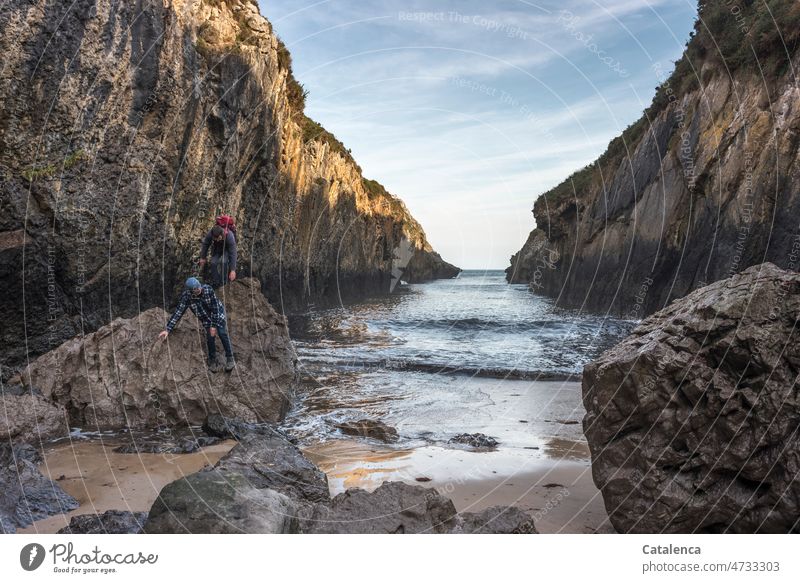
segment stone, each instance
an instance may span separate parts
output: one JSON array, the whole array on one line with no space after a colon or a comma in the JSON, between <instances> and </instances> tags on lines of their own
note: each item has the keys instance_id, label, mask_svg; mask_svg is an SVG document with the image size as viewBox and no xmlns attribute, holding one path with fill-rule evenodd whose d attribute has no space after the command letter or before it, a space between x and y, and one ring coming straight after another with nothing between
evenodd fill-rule
<instances>
[{"instance_id":1,"label":"stone","mask_svg":"<svg viewBox=\"0 0 800 583\"><path fill-rule=\"evenodd\" d=\"M800 309L800 275L766 263L697 290L644 320L627 338L585 367L583 380L584 430L591 451L593 480L602 493L610 521L619 532L656 533L728 532L739 533L786 533L799 531L800 503L800 397L796 388L800 359L797 320Z\"/></svg>"},{"instance_id":2,"label":"stone","mask_svg":"<svg viewBox=\"0 0 800 583\"><path fill-rule=\"evenodd\" d=\"M14 533L18 527L27 527L35 521L57 514L65 513L78 507L79 503L71 496L66 493L55 483L41 474L37 466L42 460L39 451L30 444L16 444L0 443L0 531L4 533Z\"/></svg>"},{"instance_id":3,"label":"stone","mask_svg":"<svg viewBox=\"0 0 800 583\"><path fill-rule=\"evenodd\" d=\"M538 534L533 519L525 512L515 506L493 506L478 512L471 513L467 512L460 513L457 518L459 523L453 533L472 534Z\"/></svg>"},{"instance_id":4,"label":"stone","mask_svg":"<svg viewBox=\"0 0 800 583\"><path fill-rule=\"evenodd\" d=\"M221 438L206 436L198 436L193 438L183 438L173 441L161 441L137 440L130 443L119 446L113 449L114 453L133 454L151 453L158 454L185 454L197 452L202 448L221 442Z\"/></svg>"},{"instance_id":5,"label":"stone","mask_svg":"<svg viewBox=\"0 0 800 583\"><path fill-rule=\"evenodd\" d=\"M439 494L433 489L410 485L400 482L386 482L372 492L359 489L350 489L332 499L330 505L315 505L313 514L301 521L301 531L311 533L349 533L372 534L448 533L457 527L456 510L451 500Z\"/></svg>"},{"instance_id":6,"label":"stone","mask_svg":"<svg viewBox=\"0 0 800 583\"><path fill-rule=\"evenodd\" d=\"M211 470L192 474L171 483L163 488L150 510L144 530L147 534L185 533L202 534L225 534L248 533L277 534L298 532L297 505L285 495L273 490L255 487L246 476L235 472Z\"/></svg>"},{"instance_id":7,"label":"stone","mask_svg":"<svg viewBox=\"0 0 800 583\"><path fill-rule=\"evenodd\" d=\"M0 442L7 442L39 444L46 441L68 436L69 432L66 413L63 407L59 407L46 399L37 388L26 388L18 384L9 386L4 386L0 395Z\"/></svg>"},{"instance_id":8,"label":"stone","mask_svg":"<svg viewBox=\"0 0 800 583\"><path fill-rule=\"evenodd\" d=\"M227 285L217 292L225 305L229 332L238 363L237 370L229 374L209 375L206 366L205 332L189 310L165 342L158 337L170 315L160 308L152 308L131 319L117 319L93 333L73 339L37 359L11 381L39 388L46 399L67 410L70 425L92 430L172 426L180 424L200 425L210 413L218 413L251 422L281 420L287 411L296 377L296 361L285 318L277 313L262 294L259 282L251 278L243 278Z\"/></svg>"},{"instance_id":9,"label":"stone","mask_svg":"<svg viewBox=\"0 0 800 583\"><path fill-rule=\"evenodd\" d=\"M381 421L369 419L363 419L355 421L349 421L336 424L336 427L346 435L365 437L370 438L389 443L397 441L399 437L396 429L387 425Z\"/></svg>"},{"instance_id":10,"label":"stone","mask_svg":"<svg viewBox=\"0 0 800 583\"><path fill-rule=\"evenodd\" d=\"M476 513L457 513L452 501L433 489L397 482L385 483L372 492L353 488L331 499L325 474L305 458L296 446L277 433L251 432L241 437L240 442L213 467L180 479L164 487L150 511L144 531L150 533L196 533L263 532L282 533L536 533L531 517L517 508L495 507Z\"/></svg>"},{"instance_id":11,"label":"stone","mask_svg":"<svg viewBox=\"0 0 800 583\"><path fill-rule=\"evenodd\" d=\"M253 433L258 433L266 435L277 435L293 443L295 439L276 426L266 423L249 423L233 418L228 418L218 414L212 414L207 417L202 426L202 430L210 436L222 439L231 439L240 440L246 435Z\"/></svg>"},{"instance_id":12,"label":"stone","mask_svg":"<svg viewBox=\"0 0 800 583\"><path fill-rule=\"evenodd\" d=\"M495 438L486 435L482 433L475 433L471 434L463 433L455 436L449 440L449 443L464 445L478 449L489 449L496 448L499 443Z\"/></svg>"},{"instance_id":13,"label":"stone","mask_svg":"<svg viewBox=\"0 0 800 583\"><path fill-rule=\"evenodd\" d=\"M326 475L305 457L297 447L279 434L266 435L258 433L244 435L237 445L218 461L214 468L220 471L237 473L245 476L255 488L269 488L287 495L291 498L306 502L327 502L331 499Z\"/></svg>"},{"instance_id":14,"label":"stone","mask_svg":"<svg viewBox=\"0 0 800 583\"><path fill-rule=\"evenodd\" d=\"M59 530L56 534L140 534L143 530L143 526L148 516L147 512L135 512L115 510L110 510L100 514L91 514L79 515L71 517L69 525Z\"/></svg>"}]
</instances>

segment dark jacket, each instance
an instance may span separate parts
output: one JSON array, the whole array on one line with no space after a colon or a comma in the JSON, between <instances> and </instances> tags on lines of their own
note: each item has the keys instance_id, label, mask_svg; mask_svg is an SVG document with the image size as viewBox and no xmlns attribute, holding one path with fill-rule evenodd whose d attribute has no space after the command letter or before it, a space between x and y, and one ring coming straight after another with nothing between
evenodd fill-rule
<instances>
[{"instance_id":1,"label":"dark jacket","mask_svg":"<svg viewBox=\"0 0 800 583\"><path fill-rule=\"evenodd\" d=\"M210 285L202 285L202 292L199 296L195 296L190 290L186 290L181 294L178 305L168 322L166 326L167 331L171 332L178 323L188 307L189 307L207 331L210 327L221 328L225 327L226 319L224 307L222 303L216 296Z\"/></svg>"},{"instance_id":2,"label":"dark jacket","mask_svg":"<svg viewBox=\"0 0 800 583\"><path fill-rule=\"evenodd\" d=\"M227 252L227 261L230 270L236 271L237 255L237 247L236 238L230 230L223 241L219 242L213 240L211 231L209 231L203 240L200 253L201 258L206 259L210 247L212 256L221 256Z\"/></svg>"}]
</instances>

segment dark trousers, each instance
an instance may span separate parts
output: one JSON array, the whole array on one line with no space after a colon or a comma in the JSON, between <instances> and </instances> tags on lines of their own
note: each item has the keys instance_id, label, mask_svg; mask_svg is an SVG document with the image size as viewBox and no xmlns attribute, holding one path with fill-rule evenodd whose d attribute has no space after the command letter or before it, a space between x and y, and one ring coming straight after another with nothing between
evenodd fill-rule
<instances>
[{"instance_id":1,"label":"dark trousers","mask_svg":"<svg viewBox=\"0 0 800 583\"><path fill-rule=\"evenodd\" d=\"M226 255L212 255L210 261L210 273L211 285L214 290L224 285L228 282L229 266Z\"/></svg>"},{"instance_id":2,"label":"dark trousers","mask_svg":"<svg viewBox=\"0 0 800 583\"><path fill-rule=\"evenodd\" d=\"M221 341L227 358L233 357L233 352L231 343L225 326L217 327L217 335ZM206 332L207 336L207 345L209 361L213 361L216 357L216 348L215 337L212 336L207 328Z\"/></svg>"}]
</instances>

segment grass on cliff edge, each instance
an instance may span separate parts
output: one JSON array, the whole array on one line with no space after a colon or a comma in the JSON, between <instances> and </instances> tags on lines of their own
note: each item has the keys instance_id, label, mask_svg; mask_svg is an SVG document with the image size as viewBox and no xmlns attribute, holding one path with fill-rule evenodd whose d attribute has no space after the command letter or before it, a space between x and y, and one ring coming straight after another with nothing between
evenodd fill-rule
<instances>
[{"instance_id":1,"label":"grass on cliff edge","mask_svg":"<svg viewBox=\"0 0 800 583\"><path fill-rule=\"evenodd\" d=\"M789 59L800 47L800 3L796 0L741 0L738 4L728 0L698 0L698 15L683 54L669 78L657 87L653 101L641 117L610 142L605 152L594 162L575 172L562 182L539 197L534 208L545 204L554 208L565 201L574 198L600 181L602 172L613 172L628 154L633 152L649 127L650 122L672 102L701 87L698 75L704 64L710 64L708 77L701 80L706 83L715 75L726 74L754 75L772 90L789 68Z\"/></svg>"},{"instance_id":2,"label":"grass on cliff edge","mask_svg":"<svg viewBox=\"0 0 800 583\"><path fill-rule=\"evenodd\" d=\"M64 160L62 164L52 163L42 166L37 167L31 166L22 171L22 177L30 183L38 179L53 176L61 167L65 171L70 169L80 162L88 158L87 154L82 149L78 149L67 156Z\"/></svg>"}]
</instances>

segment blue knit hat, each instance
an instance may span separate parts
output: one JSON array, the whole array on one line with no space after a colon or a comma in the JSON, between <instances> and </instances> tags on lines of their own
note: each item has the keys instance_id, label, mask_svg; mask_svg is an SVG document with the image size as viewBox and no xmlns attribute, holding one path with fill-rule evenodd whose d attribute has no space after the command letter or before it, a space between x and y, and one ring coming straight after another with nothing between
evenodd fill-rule
<instances>
[{"instance_id":1,"label":"blue knit hat","mask_svg":"<svg viewBox=\"0 0 800 583\"><path fill-rule=\"evenodd\" d=\"M191 277L186 280L185 284L186 288L191 290L196 289L201 287L201 283L198 279L194 277Z\"/></svg>"}]
</instances>

